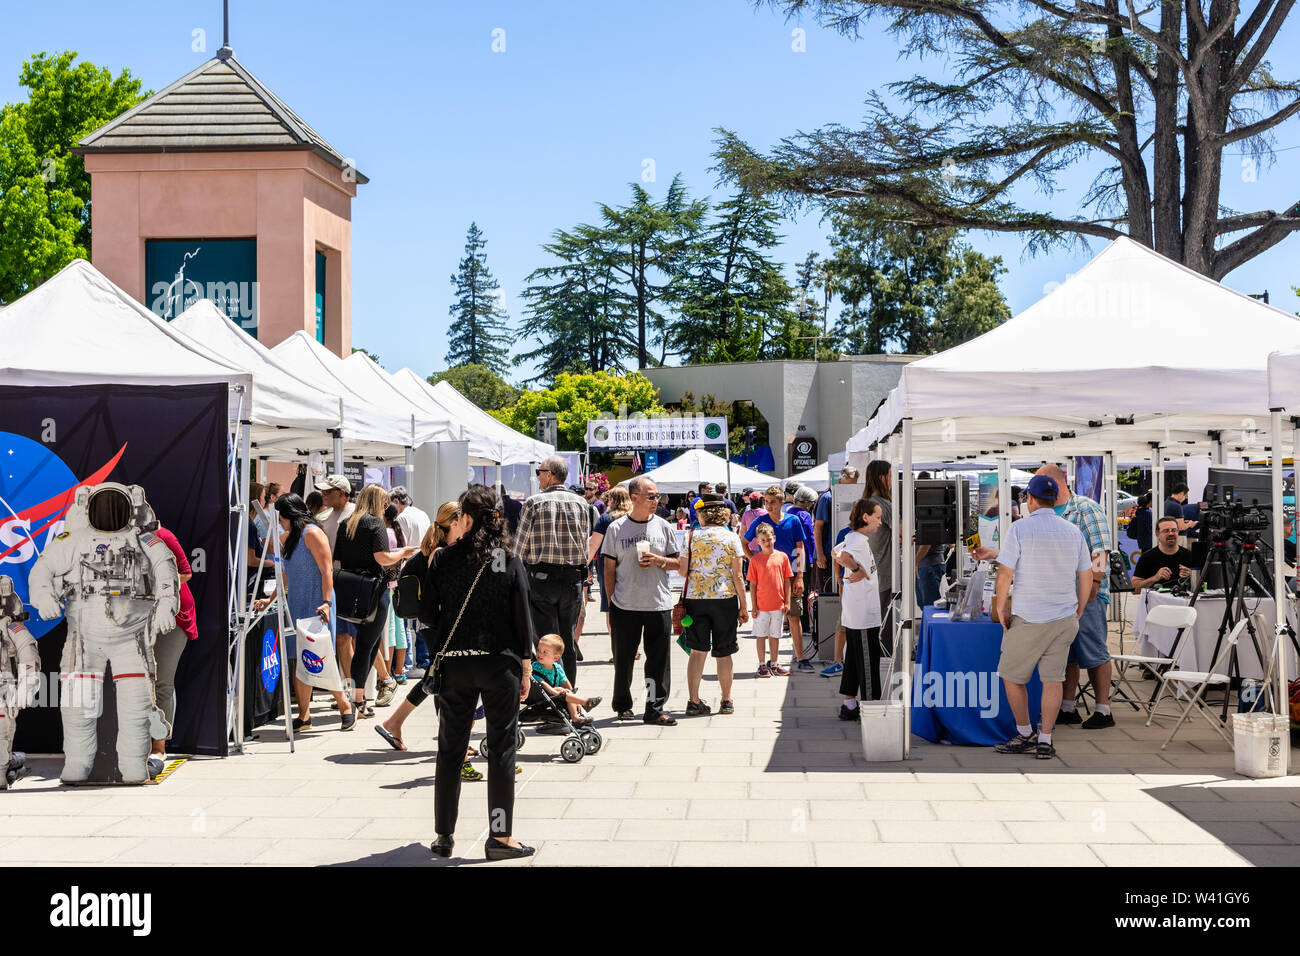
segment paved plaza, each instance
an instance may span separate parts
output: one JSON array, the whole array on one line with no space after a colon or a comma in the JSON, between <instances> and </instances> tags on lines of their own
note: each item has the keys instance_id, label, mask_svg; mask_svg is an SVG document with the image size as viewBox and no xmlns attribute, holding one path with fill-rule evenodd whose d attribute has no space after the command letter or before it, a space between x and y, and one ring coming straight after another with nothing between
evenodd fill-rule
<instances>
[{"instance_id":1,"label":"paved plaza","mask_svg":"<svg viewBox=\"0 0 1300 956\"><path fill-rule=\"evenodd\" d=\"M848 865L1211 866L1300 865L1300 782L1295 777L1255 781L1235 775L1231 750L1205 725L1188 724L1165 753L1158 748L1166 730L1146 729L1133 711L1116 707L1117 728L1095 733L1072 727L1057 731L1055 762L914 741L911 761L870 765L862 759L858 725L838 721L836 683L813 674L767 679L754 678L753 644L742 639L735 715L684 718L686 655L674 649L671 710L680 720L676 727L615 724L609 706L613 672L603 616L590 604L580 689L605 698L595 715L605 743L600 753L569 765L558 756L559 737L529 735L519 758L515 832L539 851L533 859L499 865ZM482 863L487 824L486 784L464 782L455 858L433 861L426 846L432 838L435 710L427 704L407 723L408 754L391 751L366 720L344 735L327 700L316 699L313 730L289 754L281 723L262 728L244 757L187 759L153 787L59 787L59 759L33 759L34 772L0 798L0 859L11 865L387 864L454 865ZM701 697L716 710L719 696L710 663Z\"/></svg>"}]
</instances>

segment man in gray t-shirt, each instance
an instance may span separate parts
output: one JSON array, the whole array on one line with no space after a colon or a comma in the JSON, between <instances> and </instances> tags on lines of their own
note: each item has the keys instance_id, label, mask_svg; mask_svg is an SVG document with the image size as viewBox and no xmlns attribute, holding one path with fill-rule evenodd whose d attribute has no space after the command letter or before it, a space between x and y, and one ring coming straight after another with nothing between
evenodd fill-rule
<instances>
[{"instance_id":1,"label":"man in gray t-shirt","mask_svg":"<svg viewBox=\"0 0 1300 956\"><path fill-rule=\"evenodd\" d=\"M640 644L644 643L647 694L643 721L669 727L677 721L663 712L670 688L671 610L677 598L668 585L668 571L678 566L678 552L673 526L655 513L659 497L654 481L638 476L629 483L632 511L611 523L601 544L602 566L610 608L611 640L616 661L612 705L619 719L634 719L631 685L634 658Z\"/></svg>"}]
</instances>

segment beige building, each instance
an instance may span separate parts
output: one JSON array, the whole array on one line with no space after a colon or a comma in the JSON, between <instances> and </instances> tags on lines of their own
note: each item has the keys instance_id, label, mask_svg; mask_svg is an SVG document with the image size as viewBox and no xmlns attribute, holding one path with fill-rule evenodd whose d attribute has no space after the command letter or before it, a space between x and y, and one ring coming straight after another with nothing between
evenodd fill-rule
<instances>
[{"instance_id":1,"label":"beige building","mask_svg":"<svg viewBox=\"0 0 1300 956\"><path fill-rule=\"evenodd\" d=\"M849 437L865 426L881 401L899 381L902 367L917 357L904 355L845 356L837 361L770 361L644 369L644 373L659 389L662 403L677 403L688 390L699 400L707 393L724 402L752 402L769 424L770 440L778 476L790 473L790 444L795 438L810 437L817 439L817 462L825 461L830 453L843 451Z\"/></svg>"}]
</instances>

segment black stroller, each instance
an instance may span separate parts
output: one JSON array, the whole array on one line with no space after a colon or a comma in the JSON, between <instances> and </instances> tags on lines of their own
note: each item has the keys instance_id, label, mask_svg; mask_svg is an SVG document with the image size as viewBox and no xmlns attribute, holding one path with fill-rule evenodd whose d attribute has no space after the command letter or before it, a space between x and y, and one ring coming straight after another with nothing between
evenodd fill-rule
<instances>
[{"instance_id":1,"label":"black stroller","mask_svg":"<svg viewBox=\"0 0 1300 956\"><path fill-rule=\"evenodd\" d=\"M603 743L600 733L591 727L576 728L567 714L567 708L561 706L552 695L542 692L543 701L527 701L521 707L519 717L520 727L517 733L517 747L522 749L525 739L523 724L536 725L541 733L555 733L563 736L560 745L560 754L566 762L576 763L582 760L584 756L597 754ZM479 753L485 757L489 754L485 740L478 745ZM533 684L540 683L533 677Z\"/></svg>"}]
</instances>

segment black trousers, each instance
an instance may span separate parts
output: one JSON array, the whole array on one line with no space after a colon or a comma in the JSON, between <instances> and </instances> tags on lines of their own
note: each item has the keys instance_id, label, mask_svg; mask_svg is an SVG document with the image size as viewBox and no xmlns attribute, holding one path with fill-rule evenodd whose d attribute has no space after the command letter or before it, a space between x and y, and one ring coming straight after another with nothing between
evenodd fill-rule
<instances>
[{"instance_id":1,"label":"black trousers","mask_svg":"<svg viewBox=\"0 0 1300 956\"><path fill-rule=\"evenodd\" d=\"M470 739L474 713L481 695L486 717L486 741L489 749L487 783L489 834L504 839L512 834L519 699L522 672L520 662L505 655L495 655L445 658L441 664L442 686L439 696L439 726L435 781L435 832L440 835L452 835L455 831L462 780L460 773Z\"/></svg>"},{"instance_id":2,"label":"black trousers","mask_svg":"<svg viewBox=\"0 0 1300 956\"><path fill-rule=\"evenodd\" d=\"M578 686L575 632L583 600L582 586L586 572L586 566L572 568L550 565L530 565L528 569L529 581L529 602L535 631L538 638L548 634L557 634L564 642L565 648L561 659L564 670L574 688Z\"/></svg>"},{"instance_id":3,"label":"black trousers","mask_svg":"<svg viewBox=\"0 0 1300 956\"><path fill-rule=\"evenodd\" d=\"M363 690L377 651L384 636L391 599L389 589L382 588L378 611L374 620L369 623L356 625L357 633L354 639L354 653L351 664L350 676L355 689Z\"/></svg>"},{"instance_id":4,"label":"black trousers","mask_svg":"<svg viewBox=\"0 0 1300 956\"><path fill-rule=\"evenodd\" d=\"M892 633L886 629L878 628L861 629L845 628L846 640L839 693L845 697L854 696L861 700L882 700L883 694L880 677L880 661L892 652Z\"/></svg>"},{"instance_id":5,"label":"black trousers","mask_svg":"<svg viewBox=\"0 0 1300 956\"><path fill-rule=\"evenodd\" d=\"M670 648L672 640L671 611L631 611L622 609L610 602L610 619L615 666L612 706L616 713L632 709L633 703L631 684L638 645L644 644L644 675L646 686L645 721L652 722L662 715L670 690Z\"/></svg>"}]
</instances>

